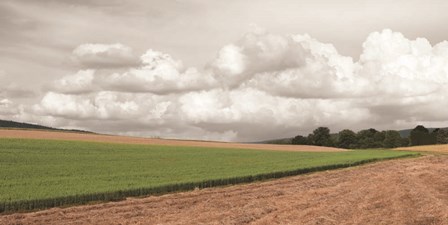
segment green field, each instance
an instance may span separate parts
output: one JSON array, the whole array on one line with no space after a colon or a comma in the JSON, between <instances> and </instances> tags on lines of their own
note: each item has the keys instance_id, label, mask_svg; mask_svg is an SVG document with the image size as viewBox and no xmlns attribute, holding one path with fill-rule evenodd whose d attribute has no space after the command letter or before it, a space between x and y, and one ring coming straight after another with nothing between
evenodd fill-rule
<instances>
[{"instance_id":1,"label":"green field","mask_svg":"<svg viewBox=\"0 0 448 225\"><path fill-rule=\"evenodd\" d=\"M208 148L97 143L74 141L7 139L0 139L0 211L10 211L48 207L69 204L85 203L91 201L121 199L125 196L134 196L192 189L196 187L204 187L238 183L310 172L320 170L345 167L375 160L408 156L415 153L392 151L368 150L329 153L319 152L288 152Z\"/></svg>"}]
</instances>

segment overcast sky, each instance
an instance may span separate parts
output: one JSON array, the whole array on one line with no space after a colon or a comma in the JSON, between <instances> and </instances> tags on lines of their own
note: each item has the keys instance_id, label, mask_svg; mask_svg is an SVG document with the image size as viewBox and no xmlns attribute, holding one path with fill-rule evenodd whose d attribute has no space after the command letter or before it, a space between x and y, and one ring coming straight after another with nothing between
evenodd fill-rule
<instances>
[{"instance_id":1,"label":"overcast sky","mask_svg":"<svg viewBox=\"0 0 448 225\"><path fill-rule=\"evenodd\" d=\"M253 141L306 134L318 126L328 126L334 133L346 127L357 131L362 128L391 129L411 128L419 124L427 126L448 126L448 51L447 0L264 0L252 1L152 0L148 1L132 0L1 0L0 5L0 118L67 128L76 128L114 134L236 141Z\"/></svg>"}]
</instances>

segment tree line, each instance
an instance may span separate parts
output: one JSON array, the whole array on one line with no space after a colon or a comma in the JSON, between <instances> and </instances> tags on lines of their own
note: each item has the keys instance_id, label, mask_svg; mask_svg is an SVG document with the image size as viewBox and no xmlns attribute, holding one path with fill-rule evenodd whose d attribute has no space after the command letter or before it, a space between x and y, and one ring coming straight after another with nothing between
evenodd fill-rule
<instances>
[{"instance_id":1,"label":"tree line","mask_svg":"<svg viewBox=\"0 0 448 225\"><path fill-rule=\"evenodd\" d=\"M431 132L422 125L417 125L410 133L409 137L402 137L398 131L394 130L379 131L373 128L362 130L356 133L349 129L345 129L335 134L331 134L329 128L325 127L319 127L307 136L297 135L292 140L292 144L301 145L309 145L333 147L352 149L388 148L423 145L440 144L448 144L448 129L436 129Z\"/></svg>"}]
</instances>

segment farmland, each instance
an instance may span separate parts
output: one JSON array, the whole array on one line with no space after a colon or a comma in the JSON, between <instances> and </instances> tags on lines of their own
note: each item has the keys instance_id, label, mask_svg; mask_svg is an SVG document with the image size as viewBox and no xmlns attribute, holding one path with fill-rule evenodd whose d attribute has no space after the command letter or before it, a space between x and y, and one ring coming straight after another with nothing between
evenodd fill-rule
<instances>
[{"instance_id":1,"label":"farmland","mask_svg":"<svg viewBox=\"0 0 448 225\"><path fill-rule=\"evenodd\" d=\"M231 142L196 141L192 140L161 139L157 138L146 138L123 136L96 134L72 132L59 132L35 130L11 129L0 129L0 137L34 139L61 140L71 140L95 142L110 143L135 144L152 145L168 145L196 147L227 148L247 149L266 150L293 151L333 152L342 151L347 151L344 149L318 146L290 145L260 144L237 143Z\"/></svg>"},{"instance_id":2,"label":"farmland","mask_svg":"<svg viewBox=\"0 0 448 225\"><path fill-rule=\"evenodd\" d=\"M42 208L61 205L86 203L91 201L118 200L124 197L164 193L173 191L190 190L195 188L248 182L258 180L292 175L321 170L345 167L376 160L408 156L413 153L397 151L366 150L360 151L326 152L308 152L264 151L241 149L177 146L137 145L133 144L100 143L77 141L41 140L10 138L0 138L0 201L3 211L11 211Z\"/></svg>"}]
</instances>

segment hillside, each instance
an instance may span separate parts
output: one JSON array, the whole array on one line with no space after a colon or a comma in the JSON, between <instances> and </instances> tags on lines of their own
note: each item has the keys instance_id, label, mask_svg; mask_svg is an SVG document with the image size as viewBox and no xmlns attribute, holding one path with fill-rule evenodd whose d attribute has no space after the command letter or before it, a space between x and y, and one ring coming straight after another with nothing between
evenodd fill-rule
<instances>
[{"instance_id":1,"label":"hillside","mask_svg":"<svg viewBox=\"0 0 448 225\"><path fill-rule=\"evenodd\" d=\"M275 139L263 141L257 142L254 143L267 144L283 144L288 145L292 144L292 139L294 138L284 138L280 139Z\"/></svg>"},{"instance_id":2,"label":"hillside","mask_svg":"<svg viewBox=\"0 0 448 225\"><path fill-rule=\"evenodd\" d=\"M92 132L83 130L71 129L62 129L45 126L40 125L36 124L25 123L13 121L4 120L0 120L0 128L6 128L25 129L30 129L45 130L64 131L78 132L85 133L94 133Z\"/></svg>"}]
</instances>

